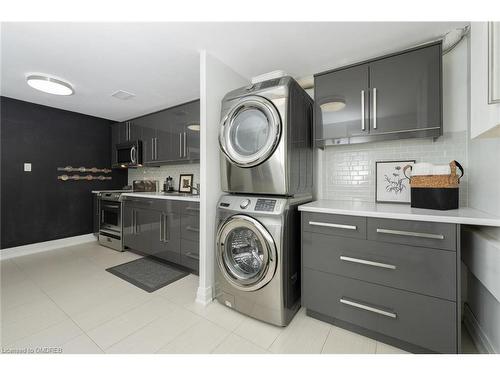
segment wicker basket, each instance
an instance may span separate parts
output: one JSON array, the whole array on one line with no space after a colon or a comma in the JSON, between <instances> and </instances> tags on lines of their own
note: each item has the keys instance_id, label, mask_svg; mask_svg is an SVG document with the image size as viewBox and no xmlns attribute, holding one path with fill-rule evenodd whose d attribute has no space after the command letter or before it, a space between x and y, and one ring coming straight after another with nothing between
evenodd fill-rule
<instances>
[{"instance_id":1,"label":"wicker basket","mask_svg":"<svg viewBox=\"0 0 500 375\"><path fill-rule=\"evenodd\" d=\"M408 165L403 168L404 175L410 180L411 194L411 207L444 210L457 209L459 205L459 182L464 173L463 167L455 160L449 163L451 172L449 175L425 175L408 177L406 173L407 169L412 169L411 165ZM457 173L457 168L461 171L460 177Z\"/></svg>"}]
</instances>

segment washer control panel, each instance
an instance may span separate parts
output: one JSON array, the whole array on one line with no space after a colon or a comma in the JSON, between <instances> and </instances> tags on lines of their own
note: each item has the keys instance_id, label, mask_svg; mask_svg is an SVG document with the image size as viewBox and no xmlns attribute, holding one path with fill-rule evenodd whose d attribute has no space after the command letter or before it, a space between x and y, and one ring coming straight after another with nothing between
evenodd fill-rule
<instances>
[{"instance_id":1,"label":"washer control panel","mask_svg":"<svg viewBox=\"0 0 500 375\"><path fill-rule=\"evenodd\" d=\"M274 199L257 199L257 201L255 205L255 211L273 212L275 208L276 204L276 200Z\"/></svg>"}]
</instances>

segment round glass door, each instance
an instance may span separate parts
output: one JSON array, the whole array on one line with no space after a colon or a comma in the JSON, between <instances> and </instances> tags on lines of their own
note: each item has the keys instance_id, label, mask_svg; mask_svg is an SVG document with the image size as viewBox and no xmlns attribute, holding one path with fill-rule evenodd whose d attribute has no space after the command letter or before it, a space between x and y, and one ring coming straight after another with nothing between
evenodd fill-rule
<instances>
[{"instance_id":1,"label":"round glass door","mask_svg":"<svg viewBox=\"0 0 500 375\"><path fill-rule=\"evenodd\" d=\"M218 260L219 266L226 279L237 288L245 290L256 290L267 284L273 276L276 268L276 250L274 242L271 236L263 226L256 220L250 217L243 215L235 215L225 222L219 230L217 238Z\"/></svg>"},{"instance_id":2,"label":"round glass door","mask_svg":"<svg viewBox=\"0 0 500 375\"><path fill-rule=\"evenodd\" d=\"M262 97L256 96L250 96L242 99L232 108L222 122L219 138L219 142L222 150L230 161L235 164L242 167L250 167L258 165L267 159L274 151L279 141L281 133L281 120L278 112L272 103L268 100Z\"/></svg>"}]
</instances>

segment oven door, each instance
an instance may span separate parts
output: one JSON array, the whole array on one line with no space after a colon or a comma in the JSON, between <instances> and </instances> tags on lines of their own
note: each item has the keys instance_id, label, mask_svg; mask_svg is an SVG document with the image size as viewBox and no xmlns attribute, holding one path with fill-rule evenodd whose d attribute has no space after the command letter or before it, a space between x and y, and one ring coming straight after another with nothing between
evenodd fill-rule
<instances>
[{"instance_id":1,"label":"oven door","mask_svg":"<svg viewBox=\"0 0 500 375\"><path fill-rule=\"evenodd\" d=\"M117 235L121 235L122 228L121 207L121 202L104 200L101 200L100 205L100 230L117 234Z\"/></svg>"}]
</instances>

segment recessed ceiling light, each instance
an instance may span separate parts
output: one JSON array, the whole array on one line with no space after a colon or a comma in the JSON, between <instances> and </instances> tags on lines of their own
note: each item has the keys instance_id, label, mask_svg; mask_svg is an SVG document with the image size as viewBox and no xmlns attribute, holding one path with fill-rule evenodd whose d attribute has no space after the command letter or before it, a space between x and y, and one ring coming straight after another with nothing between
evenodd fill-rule
<instances>
[{"instance_id":1,"label":"recessed ceiling light","mask_svg":"<svg viewBox=\"0 0 500 375\"><path fill-rule=\"evenodd\" d=\"M51 94L55 95L59 95L68 96L73 94L74 90L71 84L60 79L50 76L43 74L30 74L26 76L27 83L33 88L40 91Z\"/></svg>"},{"instance_id":2,"label":"recessed ceiling light","mask_svg":"<svg viewBox=\"0 0 500 375\"><path fill-rule=\"evenodd\" d=\"M186 127L190 130L195 131L200 131L200 124L198 123L193 123L189 125Z\"/></svg>"}]
</instances>

